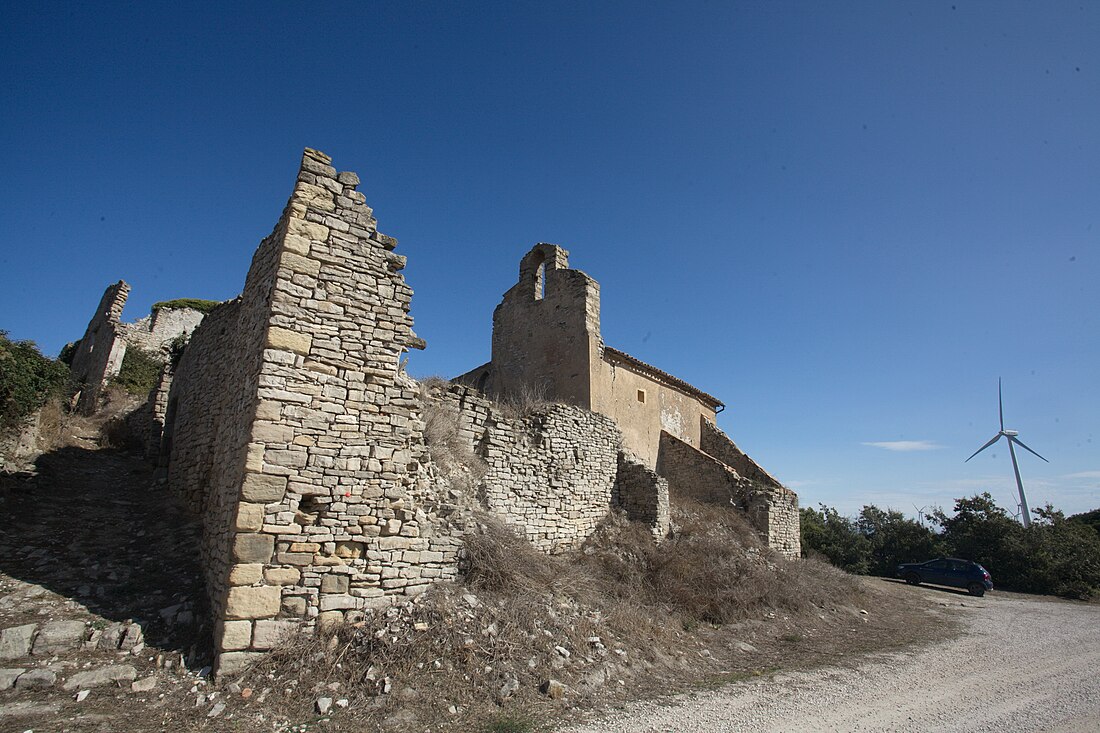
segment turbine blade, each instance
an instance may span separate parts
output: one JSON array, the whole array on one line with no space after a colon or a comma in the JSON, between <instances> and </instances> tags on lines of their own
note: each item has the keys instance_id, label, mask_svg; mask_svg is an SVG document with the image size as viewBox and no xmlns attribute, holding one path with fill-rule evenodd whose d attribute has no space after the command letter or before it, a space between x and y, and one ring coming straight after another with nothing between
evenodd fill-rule
<instances>
[{"instance_id":1,"label":"turbine blade","mask_svg":"<svg viewBox=\"0 0 1100 733\"><path fill-rule=\"evenodd\" d=\"M999 378L998 383L999 416L1000 418L1000 429L1003 433L1004 430L1003 409L1002 389L1001 384L1001 378Z\"/></svg>"},{"instance_id":2,"label":"turbine blade","mask_svg":"<svg viewBox=\"0 0 1100 733\"><path fill-rule=\"evenodd\" d=\"M1016 437L1009 436L1009 440L1014 441L1018 445L1026 450L1027 450L1041 459L1049 463L1049 461L1035 451L1031 449Z\"/></svg>"},{"instance_id":3,"label":"turbine blade","mask_svg":"<svg viewBox=\"0 0 1100 733\"><path fill-rule=\"evenodd\" d=\"M998 433L984 445L968 458L963 463L967 462L974 457L992 445L1002 436Z\"/></svg>"}]
</instances>

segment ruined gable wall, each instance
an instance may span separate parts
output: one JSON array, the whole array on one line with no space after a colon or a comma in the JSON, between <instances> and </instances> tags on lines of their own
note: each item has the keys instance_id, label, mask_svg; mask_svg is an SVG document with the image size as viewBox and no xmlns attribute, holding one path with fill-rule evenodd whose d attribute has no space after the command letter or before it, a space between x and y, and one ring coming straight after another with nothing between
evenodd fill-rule
<instances>
[{"instance_id":1,"label":"ruined gable wall","mask_svg":"<svg viewBox=\"0 0 1100 733\"><path fill-rule=\"evenodd\" d=\"M623 363L604 357L593 362L592 379L593 409L614 419L622 431L624 438L624 445L651 469L657 466L661 432L667 432L694 446L700 446L700 423L702 418L714 419L716 411L695 398Z\"/></svg>"},{"instance_id":2,"label":"ruined gable wall","mask_svg":"<svg viewBox=\"0 0 1100 733\"><path fill-rule=\"evenodd\" d=\"M274 234L260 246L240 302L215 309L195 333L176 374L165 441L171 444L168 477L204 515L207 574L218 626L215 636L221 674L238 668L301 626L349 619L396 596L420 593L432 581L456 576L459 541L437 531L421 504L431 492L414 383L401 373L398 362L405 347L419 345L408 312L412 293L400 274L405 258L392 253L397 241L380 233L353 173L337 173L325 155L307 149L291 199ZM213 401L212 415L199 413Z\"/></svg>"},{"instance_id":3,"label":"ruined gable wall","mask_svg":"<svg viewBox=\"0 0 1100 733\"><path fill-rule=\"evenodd\" d=\"M772 476L739 448L722 430L718 428L713 419L709 419L702 422L700 426L700 441L698 445L703 451L735 469L740 475L768 486L781 487L780 482Z\"/></svg>"},{"instance_id":4,"label":"ruined gable wall","mask_svg":"<svg viewBox=\"0 0 1100 733\"><path fill-rule=\"evenodd\" d=\"M96 311L74 353L71 365L72 382L81 388L77 409L84 414L95 412L100 394L107 381L118 374L125 352L126 345L119 335L120 318L131 287L122 280L106 288Z\"/></svg>"},{"instance_id":5,"label":"ruined gable wall","mask_svg":"<svg viewBox=\"0 0 1100 733\"><path fill-rule=\"evenodd\" d=\"M519 282L507 292L493 314L492 367L486 389L492 396L507 399L531 390L551 400L591 408L591 387L589 373L599 348L599 285L581 271L568 269L568 252L554 245L539 244L521 262Z\"/></svg>"},{"instance_id":6,"label":"ruined gable wall","mask_svg":"<svg viewBox=\"0 0 1100 733\"><path fill-rule=\"evenodd\" d=\"M769 545L791 558L801 556L799 507L797 494L783 485L746 454L712 421L704 420L701 425L701 446L703 451L735 469L740 475L753 482L754 488L767 512L767 533Z\"/></svg>"},{"instance_id":7,"label":"ruined gable wall","mask_svg":"<svg viewBox=\"0 0 1100 733\"><path fill-rule=\"evenodd\" d=\"M151 314L132 323L120 323L120 333L129 346L140 348L145 351L166 356L171 344L177 337L190 335L205 317L203 312L189 308L161 308Z\"/></svg>"}]
</instances>

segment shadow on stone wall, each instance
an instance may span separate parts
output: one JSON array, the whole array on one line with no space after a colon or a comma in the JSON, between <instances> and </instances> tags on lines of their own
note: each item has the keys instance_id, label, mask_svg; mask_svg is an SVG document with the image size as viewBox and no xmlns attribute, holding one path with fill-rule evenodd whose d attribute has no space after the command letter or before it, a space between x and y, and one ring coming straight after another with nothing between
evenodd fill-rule
<instances>
[{"instance_id":1,"label":"shadow on stone wall","mask_svg":"<svg viewBox=\"0 0 1100 733\"><path fill-rule=\"evenodd\" d=\"M39 586L79 604L110 622L134 621L142 626L148 651L181 652L193 662L207 658L210 637L198 553L198 528L169 495L165 486L154 484L151 467L139 458L117 451L64 447L40 456L35 463L37 473L0 474L0 512L5 526L0 538L0 571L13 578Z\"/></svg>"}]
</instances>

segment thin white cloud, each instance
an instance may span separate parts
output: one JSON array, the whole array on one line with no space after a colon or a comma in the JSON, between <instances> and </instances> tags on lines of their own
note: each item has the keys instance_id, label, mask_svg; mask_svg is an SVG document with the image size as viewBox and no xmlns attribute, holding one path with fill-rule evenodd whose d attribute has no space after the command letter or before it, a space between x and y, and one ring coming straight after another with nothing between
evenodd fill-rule
<instances>
[{"instance_id":1,"label":"thin white cloud","mask_svg":"<svg viewBox=\"0 0 1100 733\"><path fill-rule=\"evenodd\" d=\"M908 441L891 441L863 442L862 445L873 447L896 452L906 452L936 450L944 447L937 444L933 441L926 440Z\"/></svg>"},{"instance_id":2,"label":"thin white cloud","mask_svg":"<svg viewBox=\"0 0 1100 733\"><path fill-rule=\"evenodd\" d=\"M1067 474L1063 475L1062 478L1067 479L1100 479L1100 470L1094 470L1090 471L1085 471Z\"/></svg>"}]
</instances>

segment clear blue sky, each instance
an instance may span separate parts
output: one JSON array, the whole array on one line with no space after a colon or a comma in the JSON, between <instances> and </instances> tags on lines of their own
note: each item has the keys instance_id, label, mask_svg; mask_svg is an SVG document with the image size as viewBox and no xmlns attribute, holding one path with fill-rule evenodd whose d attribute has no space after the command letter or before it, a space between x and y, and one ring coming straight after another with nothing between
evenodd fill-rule
<instances>
[{"instance_id":1,"label":"clear blue sky","mask_svg":"<svg viewBox=\"0 0 1100 733\"><path fill-rule=\"evenodd\" d=\"M430 347L412 357L411 373L455 375L488 359L492 309L516 276L519 257L536 241L558 242L602 286L604 340L720 396L729 406L719 422L743 448L800 493L805 506L822 501L851 513L867 502L908 512L987 489L1005 506L1015 506L1008 452L993 448L964 466L963 460L997 431L996 378L1005 379L1006 419L1050 464L1025 454L1020 462L1032 505L1049 501L1070 513L1100 507L1100 134L1100 7L1099 3L875 2L514 3L126 3L4 3L0 15L0 121L5 157L0 183L0 327L53 353L81 334L106 284L124 278L134 286L125 319L137 319L154 301L178 297L230 298L239 293L252 251L279 218L305 145L327 151L340 169L357 170L383 231L401 240L418 332Z\"/></svg>"}]
</instances>

